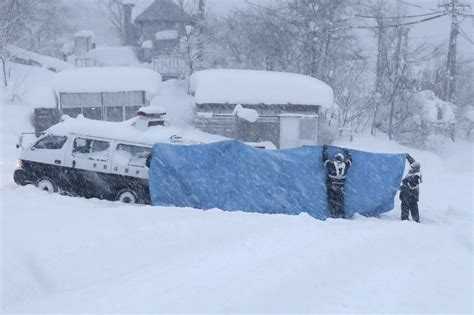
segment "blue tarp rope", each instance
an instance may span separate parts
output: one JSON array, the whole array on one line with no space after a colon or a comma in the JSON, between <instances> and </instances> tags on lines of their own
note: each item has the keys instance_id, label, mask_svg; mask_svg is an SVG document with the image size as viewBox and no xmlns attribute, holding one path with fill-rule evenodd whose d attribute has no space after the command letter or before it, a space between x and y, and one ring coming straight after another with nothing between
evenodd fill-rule
<instances>
[{"instance_id":1,"label":"blue tarp rope","mask_svg":"<svg viewBox=\"0 0 474 315\"><path fill-rule=\"evenodd\" d=\"M289 214L294 215L305 212L318 219L328 218L326 189L325 184L326 172L322 159L322 146L310 146L276 151L253 148L237 141L224 141L210 144L183 146L185 145L159 144L154 145L149 175L150 192L153 205L162 206L190 207L200 209L217 208L228 211L245 211L249 212ZM348 172L345 193L345 203L346 214L350 217L356 213L368 216L374 216L391 210L394 206L394 197L400 184L405 164L405 154L384 154L350 150L353 158L352 166ZM329 147L330 157L339 152L340 148Z\"/></svg>"}]
</instances>

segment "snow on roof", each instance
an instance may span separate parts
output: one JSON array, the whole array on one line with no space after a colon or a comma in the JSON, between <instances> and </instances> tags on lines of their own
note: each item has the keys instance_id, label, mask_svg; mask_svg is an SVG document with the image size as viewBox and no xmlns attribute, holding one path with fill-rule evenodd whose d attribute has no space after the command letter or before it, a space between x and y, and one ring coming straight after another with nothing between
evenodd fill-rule
<instances>
[{"instance_id":1,"label":"snow on roof","mask_svg":"<svg viewBox=\"0 0 474 315\"><path fill-rule=\"evenodd\" d=\"M126 46L124 47L98 47L87 52L84 57L89 58L96 61L98 65L105 66L135 66L139 64L139 62L134 52L131 47Z\"/></svg>"},{"instance_id":2,"label":"snow on roof","mask_svg":"<svg viewBox=\"0 0 474 315\"><path fill-rule=\"evenodd\" d=\"M170 126L158 126L150 127L144 130L133 126L140 118L139 116L123 122L113 122L87 119L81 116L77 118L72 118L68 116L63 116L63 121L49 128L46 132L60 135L72 133L77 134L132 142L152 145L156 143L174 143L169 139L173 136L177 136L182 137L182 144L204 143L208 143L220 141L228 139L221 136L208 134L190 127L184 128L178 128Z\"/></svg>"},{"instance_id":3,"label":"snow on roof","mask_svg":"<svg viewBox=\"0 0 474 315\"><path fill-rule=\"evenodd\" d=\"M74 50L74 43L66 43L62 45L61 51L62 53L67 54L72 53Z\"/></svg>"},{"instance_id":4,"label":"snow on roof","mask_svg":"<svg viewBox=\"0 0 474 315\"><path fill-rule=\"evenodd\" d=\"M174 30L165 30L156 33L156 40L173 40L178 38L179 36L179 35L178 31Z\"/></svg>"},{"instance_id":5,"label":"snow on roof","mask_svg":"<svg viewBox=\"0 0 474 315\"><path fill-rule=\"evenodd\" d=\"M134 6L132 10L132 14L131 19L132 23L136 21L134 20L139 16L151 6L154 2L154 0L137 0L131 1L129 0L130 3L127 4L133 4Z\"/></svg>"},{"instance_id":6,"label":"snow on roof","mask_svg":"<svg viewBox=\"0 0 474 315\"><path fill-rule=\"evenodd\" d=\"M195 72L190 79L190 90L194 95L195 103L200 104L208 103L215 104L268 104L266 105L280 104L319 105L323 107L331 107L334 99L334 94L332 88L325 83L317 79L303 75L291 73L249 70L219 69L213 69Z\"/></svg>"},{"instance_id":7,"label":"snow on roof","mask_svg":"<svg viewBox=\"0 0 474 315\"><path fill-rule=\"evenodd\" d=\"M74 37L92 37L92 38L94 37L94 33L92 31L88 30L83 30L76 32L74 35Z\"/></svg>"},{"instance_id":8,"label":"snow on roof","mask_svg":"<svg viewBox=\"0 0 474 315\"><path fill-rule=\"evenodd\" d=\"M111 92L134 91L145 91L151 95L157 95L162 82L160 74L150 69L134 67L91 67L89 68L81 68L68 70L58 73L54 81L54 88L57 93L64 92L74 93L87 92Z\"/></svg>"},{"instance_id":9,"label":"snow on roof","mask_svg":"<svg viewBox=\"0 0 474 315\"><path fill-rule=\"evenodd\" d=\"M182 10L174 1L170 0L138 0L132 10L132 22L160 22L164 21L171 22L176 22L189 23L192 19L190 15Z\"/></svg>"},{"instance_id":10,"label":"snow on roof","mask_svg":"<svg viewBox=\"0 0 474 315\"><path fill-rule=\"evenodd\" d=\"M153 42L151 40L147 40L143 42L141 46L142 48L146 48L151 49L153 48Z\"/></svg>"},{"instance_id":11,"label":"snow on roof","mask_svg":"<svg viewBox=\"0 0 474 315\"><path fill-rule=\"evenodd\" d=\"M67 69L72 68L73 66L61 60L48 56L38 54L18 47L13 45L8 45L7 48L11 55L21 59L29 60L33 60L39 64L43 67L53 69L57 71L61 71Z\"/></svg>"}]
</instances>

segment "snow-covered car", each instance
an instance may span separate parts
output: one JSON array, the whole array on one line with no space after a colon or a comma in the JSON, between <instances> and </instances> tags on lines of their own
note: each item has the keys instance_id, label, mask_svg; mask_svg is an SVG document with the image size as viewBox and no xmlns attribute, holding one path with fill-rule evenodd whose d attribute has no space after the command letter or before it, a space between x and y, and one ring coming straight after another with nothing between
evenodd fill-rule
<instances>
[{"instance_id":1,"label":"snow-covered car","mask_svg":"<svg viewBox=\"0 0 474 315\"><path fill-rule=\"evenodd\" d=\"M145 164L147 158L151 152L151 145L73 133L62 134L46 133L30 146L23 149L14 174L14 181L20 185L33 184L43 190L50 192L63 192L90 198L96 198L121 201L128 203L149 203L148 176L148 170Z\"/></svg>"}]
</instances>

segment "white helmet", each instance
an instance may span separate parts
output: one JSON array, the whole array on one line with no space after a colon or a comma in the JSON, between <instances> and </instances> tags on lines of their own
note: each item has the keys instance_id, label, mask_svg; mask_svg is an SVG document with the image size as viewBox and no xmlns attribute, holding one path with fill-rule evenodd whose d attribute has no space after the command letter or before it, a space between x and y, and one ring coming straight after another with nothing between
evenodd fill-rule
<instances>
[{"instance_id":1,"label":"white helmet","mask_svg":"<svg viewBox=\"0 0 474 315\"><path fill-rule=\"evenodd\" d=\"M340 162L344 161L345 157L342 153L337 153L335 156L335 160Z\"/></svg>"},{"instance_id":2,"label":"white helmet","mask_svg":"<svg viewBox=\"0 0 474 315\"><path fill-rule=\"evenodd\" d=\"M421 167L420 163L416 161L414 162L410 165L412 170L415 171L419 171Z\"/></svg>"}]
</instances>

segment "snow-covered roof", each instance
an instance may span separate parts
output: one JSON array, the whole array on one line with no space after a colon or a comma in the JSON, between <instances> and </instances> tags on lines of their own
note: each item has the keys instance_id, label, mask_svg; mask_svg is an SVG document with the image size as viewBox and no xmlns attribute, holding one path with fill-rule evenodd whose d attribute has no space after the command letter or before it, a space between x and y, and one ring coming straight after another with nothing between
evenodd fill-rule
<instances>
[{"instance_id":1,"label":"snow-covered roof","mask_svg":"<svg viewBox=\"0 0 474 315\"><path fill-rule=\"evenodd\" d=\"M156 40L173 40L178 38L179 36L179 35L178 31L174 30L166 30L158 32L157 32L155 36Z\"/></svg>"},{"instance_id":2,"label":"snow-covered roof","mask_svg":"<svg viewBox=\"0 0 474 315\"><path fill-rule=\"evenodd\" d=\"M139 16L151 6L154 2L154 0L124 0L128 2L123 4L132 4L133 6L131 19L132 23L135 22L136 18Z\"/></svg>"},{"instance_id":3,"label":"snow-covered roof","mask_svg":"<svg viewBox=\"0 0 474 315\"><path fill-rule=\"evenodd\" d=\"M89 68L81 68L68 70L58 73L54 81L54 88L57 93L64 92L74 93L87 92L111 92L134 91L145 91L152 95L157 95L162 82L160 74L150 69L134 67L91 67Z\"/></svg>"},{"instance_id":4,"label":"snow-covered roof","mask_svg":"<svg viewBox=\"0 0 474 315\"><path fill-rule=\"evenodd\" d=\"M88 30L83 30L76 32L74 35L74 37L90 37L94 38L94 33L92 31Z\"/></svg>"},{"instance_id":5,"label":"snow-covered roof","mask_svg":"<svg viewBox=\"0 0 474 315\"><path fill-rule=\"evenodd\" d=\"M151 40L147 40L143 42L141 46L143 48L152 49L153 47L153 42Z\"/></svg>"},{"instance_id":6,"label":"snow-covered roof","mask_svg":"<svg viewBox=\"0 0 474 315\"><path fill-rule=\"evenodd\" d=\"M66 69L73 68L73 66L61 60L48 56L38 54L21 48L13 45L7 45L7 49L11 55L21 59L32 60L36 62L40 65L45 68L49 68L54 69L57 71L61 71Z\"/></svg>"},{"instance_id":7,"label":"snow-covered roof","mask_svg":"<svg viewBox=\"0 0 474 315\"><path fill-rule=\"evenodd\" d=\"M65 54L69 54L73 52L74 50L74 43L67 43L63 44L63 45L61 49L61 52Z\"/></svg>"},{"instance_id":8,"label":"snow-covered roof","mask_svg":"<svg viewBox=\"0 0 474 315\"><path fill-rule=\"evenodd\" d=\"M332 88L325 83L317 79L303 75L291 73L249 70L221 69L213 69L195 72L190 79L190 90L194 95L195 103L200 104L210 103L211 104L241 104L245 105L254 104L265 104L269 105L282 104L315 105L319 105L323 107L331 107L334 100L334 94Z\"/></svg>"},{"instance_id":9,"label":"snow-covered roof","mask_svg":"<svg viewBox=\"0 0 474 315\"><path fill-rule=\"evenodd\" d=\"M188 13L184 12L173 0L137 0L132 10L132 16L131 18L133 23L138 22L155 22L159 21L178 22L186 23L192 20Z\"/></svg>"},{"instance_id":10,"label":"snow-covered roof","mask_svg":"<svg viewBox=\"0 0 474 315\"><path fill-rule=\"evenodd\" d=\"M84 56L85 58L89 58L96 61L98 65L105 66L135 66L139 64L139 62L134 52L131 47L124 46L126 47L98 47L87 52Z\"/></svg>"},{"instance_id":11,"label":"snow-covered roof","mask_svg":"<svg viewBox=\"0 0 474 315\"><path fill-rule=\"evenodd\" d=\"M144 130L133 126L140 118L139 116L123 122L113 122L87 119L81 116L77 118L71 118L68 116L63 116L63 121L49 128L46 132L60 135L72 133L119 140L147 144L152 145L156 143L175 143L169 139L173 136L182 137L182 144L204 143L208 143L220 141L228 139L221 136L204 133L191 127L183 128L178 128L170 126L158 126L150 127Z\"/></svg>"}]
</instances>

